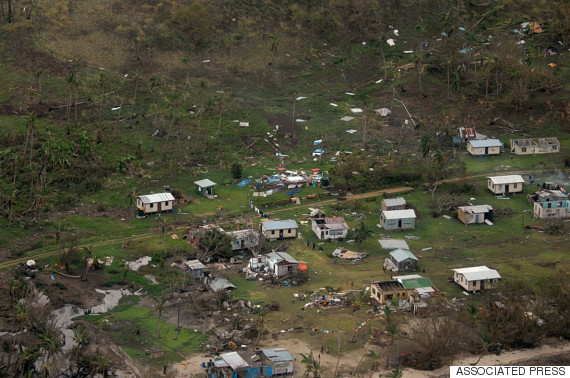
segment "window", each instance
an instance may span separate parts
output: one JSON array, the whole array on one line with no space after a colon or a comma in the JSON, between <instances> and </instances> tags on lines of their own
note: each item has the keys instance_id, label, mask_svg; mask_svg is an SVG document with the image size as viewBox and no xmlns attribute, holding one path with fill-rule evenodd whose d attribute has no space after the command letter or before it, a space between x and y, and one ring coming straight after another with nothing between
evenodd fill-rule
<instances>
[{"instance_id":1,"label":"window","mask_svg":"<svg viewBox=\"0 0 570 378\"><path fill-rule=\"evenodd\" d=\"M272 230L271 233L273 236L275 234L275 230Z\"/></svg>"},{"instance_id":2,"label":"window","mask_svg":"<svg viewBox=\"0 0 570 378\"><path fill-rule=\"evenodd\" d=\"M404 293L406 292L402 293L402 297L405 298L406 297L406 293Z\"/></svg>"},{"instance_id":3,"label":"window","mask_svg":"<svg viewBox=\"0 0 570 378\"><path fill-rule=\"evenodd\" d=\"M521 150L522 152L526 152L526 147L522 147Z\"/></svg>"},{"instance_id":4,"label":"window","mask_svg":"<svg viewBox=\"0 0 570 378\"><path fill-rule=\"evenodd\" d=\"M393 294L386 294L384 297L385 300L389 300L393 299Z\"/></svg>"},{"instance_id":5,"label":"window","mask_svg":"<svg viewBox=\"0 0 570 378\"><path fill-rule=\"evenodd\" d=\"M150 203L150 206L148 207L153 208L154 207L154 203Z\"/></svg>"},{"instance_id":6,"label":"window","mask_svg":"<svg viewBox=\"0 0 570 378\"><path fill-rule=\"evenodd\" d=\"M165 201L164 204L165 207L169 206L169 201Z\"/></svg>"},{"instance_id":7,"label":"window","mask_svg":"<svg viewBox=\"0 0 570 378\"><path fill-rule=\"evenodd\" d=\"M517 188L518 186L518 185L516 182L514 185L513 183L513 188Z\"/></svg>"},{"instance_id":8,"label":"window","mask_svg":"<svg viewBox=\"0 0 570 378\"><path fill-rule=\"evenodd\" d=\"M293 229L288 229L288 233L289 233L293 232L291 230Z\"/></svg>"}]
</instances>

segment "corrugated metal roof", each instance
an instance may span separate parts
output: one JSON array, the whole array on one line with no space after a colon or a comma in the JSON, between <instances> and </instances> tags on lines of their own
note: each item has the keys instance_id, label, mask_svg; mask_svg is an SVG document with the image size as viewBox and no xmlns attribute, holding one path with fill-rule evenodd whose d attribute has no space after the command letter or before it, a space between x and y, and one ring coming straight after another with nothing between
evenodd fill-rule
<instances>
[{"instance_id":1,"label":"corrugated metal roof","mask_svg":"<svg viewBox=\"0 0 570 378\"><path fill-rule=\"evenodd\" d=\"M261 352L272 362L277 362L292 361L296 359L287 351L287 350L280 348L282 349L263 349Z\"/></svg>"},{"instance_id":2,"label":"corrugated metal roof","mask_svg":"<svg viewBox=\"0 0 570 378\"><path fill-rule=\"evenodd\" d=\"M277 263L284 261L291 263L299 263L294 258L287 253L285 252L279 252L275 251L267 254L266 255L267 258Z\"/></svg>"},{"instance_id":3,"label":"corrugated metal roof","mask_svg":"<svg viewBox=\"0 0 570 378\"><path fill-rule=\"evenodd\" d=\"M493 147L501 147L503 144L497 139L485 139L481 140L471 140L467 142L473 145L471 146L476 148Z\"/></svg>"},{"instance_id":4,"label":"corrugated metal roof","mask_svg":"<svg viewBox=\"0 0 570 378\"><path fill-rule=\"evenodd\" d=\"M170 201L174 201L175 199L171 193L166 192L164 193L160 193L144 195L138 196L141 200L143 204L149 203L153 203Z\"/></svg>"},{"instance_id":5,"label":"corrugated metal roof","mask_svg":"<svg viewBox=\"0 0 570 378\"><path fill-rule=\"evenodd\" d=\"M415 218L416 218L415 211L412 209L406 209L402 210L399 210L383 211L384 217L386 219L390 219L390 220L394 219Z\"/></svg>"},{"instance_id":6,"label":"corrugated metal roof","mask_svg":"<svg viewBox=\"0 0 570 378\"><path fill-rule=\"evenodd\" d=\"M249 367L249 364L236 352L228 352L230 353L225 353L220 355L221 358L234 370L236 370L242 368Z\"/></svg>"},{"instance_id":7,"label":"corrugated metal roof","mask_svg":"<svg viewBox=\"0 0 570 378\"><path fill-rule=\"evenodd\" d=\"M390 254L397 262L401 262L407 259L412 259L418 261L420 260L413 254L413 253L408 250L401 249L397 249L392 251L391 250Z\"/></svg>"},{"instance_id":8,"label":"corrugated metal roof","mask_svg":"<svg viewBox=\"0 0 570 378\"><path fill-rule=\"evenodd\" d=\"M433 284L429 278L425 277L422 277L418 278L404 280L400 280L405 289L413 289L424 288L433 287Z\"/></svg>"},{"instance_id":9,"label":"corrugated metal roof","mask_svg":"<svg viewBox=\"0 0 570 378\"><path fill-rule=\"evenodd\" d=\"M264 229L268 231L274 230L291 229L295 229L299 228L295 220L282 220L280 221L267 221L262 223Z\"/></svg>"},{"instance_id":10,"label":"corrugated metal roof","mask_svg":"<svg viewBox=\"0 0 570 378\"><path fill-rule=\"evenodd\" d=\"M202 269L206 268L206 266L198 260L189 260L191 261L187 261L186 264L187 265L189 269L194 270L198 269Z\"/></svg>"},{"instance_id":11,"label":"corrugated metal roof","mask_svg":"<svg viewBox=\"0 0 570 378\"><path fill-rule=\"evenodd\" d=\"M521 175L507 175L503 176L496 176L488 177L489 181L490 179L493 184L507 184L520 183L524 183L524 180Z\"/></svg>"},{"instance_id":12,"label":"corrugated metal roof","mask_svg":"<svg viewBox=\"0 0 570 378\"><path fill-rule=\"evenodd\" d=\"M479 267L474 267L455 269L451 269L451 270L463 275L468 281L480 280L489 279L500 279L501 277L499 273L495 270L489 268L485 266L477 266Z\"/></svg>"},{"instance_id":13,"label":"corrugated metal roof","mask_svg":"<svg viewBox=\"0 0 570 378\"><path fill-rule=\"evenodd\" d=\"M385 205L390 207L393 206L397 206L406 205L406 202L404 198L403 197L400 197L396 198L388 198L383 200L383 201Z\"/></svg>"},{"instance_id":14,"label":"corrugated metal roof","mask_svg":"<svg viewBox=\"0 0 570 378\"><path fill-rule=\"evenodd\" d=\"M193 183L203 188L217 185L216 183L208 179L204 179L196 181Z\"/></svg>"},{"instance_id":15,"label":"corrugated metal roof","mask_svg":"<svg viewBox=\"0 0 570 378\"><path fill-rule=\"evenodd\" d=\"M234 289L238 288L225 278L218 277L214 279L209 283L210 288L215 291L226 289Z\"/></svg>"},{"instance_id":16,"label":"corrugated metal roof","mask_svg":"<svg viewBox=\"0 0 570 378\"><path fill-rule=\"evenodd\" d=\"M466 213L476 214L481 213L486 213L493 210L493 208L489 205L474 205L472 206L465 206L459 207L457 208Z\"/></svg>"},{"instance_id":17,"label":"corrugated metal roof","mask_svg":"<svg viewBox=\"0 0 570 378\"><path fill-rule=\"evenodd\" d=\"M405 249L409 249L409 247L406 241L401 239L384 239L382 240L378 240L382 247L382 249L399 249L397 248Z\"/></svg>"}]
</instances>

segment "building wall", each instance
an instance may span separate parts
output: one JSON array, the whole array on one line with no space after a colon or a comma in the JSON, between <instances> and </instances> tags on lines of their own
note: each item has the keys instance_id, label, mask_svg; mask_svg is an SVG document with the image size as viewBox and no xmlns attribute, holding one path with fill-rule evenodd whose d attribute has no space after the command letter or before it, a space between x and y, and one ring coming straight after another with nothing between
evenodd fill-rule
<instances>
[{"instance_id":1,"label":"building wall","mask_svg":"<svg viewBox=\"0 0 570 378\"><path fill-rule=\"evenodd\" d=\"M384 215L385 214L381 213L380 221L380 225L386 230L402 230L415 229L415 218L404 218L400 219L388 220L384 219ZM399 221L401 221L401 226L399 226Z\"/></svg>"},{"instance_id":2,"label":"building wall","mask_svg":"<svg viewBox=\"0 0 570 378\"><path fill-rule=\"evenodd\" d=\"M535 216L542 219L551 218L565 218L570 217L570 201L564 199L564 201L538 202L534 202L534 212Z\"/></svg>"},{"instance_id":3,"label":"building wall","mask_svg":"<svg viewBox=\"0 0 570 378\"><path fill-rule=\"evenodd\" d=\"M269 231L265 230L262 225L262 234L265 238L270 239L279 239L280 237L280 230L273 230ZM282 234L282 238L296 238L297 236L297 229L284 229Z\"/></svg>"},{"instance_id":4,"label":"building wall","mask_svg":"<svg viewBox=\"0 0 570 378\"><path fill-rule=\"evenodd\" d=\"M150 203L143 204L140 200L141 199L137 199L137 206L139 209L143 209L144 213L147 214L155 213L159 212L159 203L160 205L160 210L161 212L165 212L169 211L174 208L173 207L174 201L166 201L162 202Z\"/></svg>"},{"instance_id":5,"label":"building wall","mask_svg":"<svg viewBox=\"0 0 570 378\"><path fill-rule=\"evenodd\" d=\"M534 154L535 152L534 146L518 146L514 145L516 146L511 146L511 152L517 155L527 155Z\"/></svg>"},{"instance_id":6,"label":"building wall","mask_svg":"<svg viewBox=\"0 0 570 378\"><path fill-rule=\"evenodd\" d=\"M499 155L501 151L500 147L489 147L487 153L485 153L486 148L484 147L479 147L477 148L472 146L470 142L467 145L467 149L473 156L488 155Z\"/></svg>"},{"instance_id":7,"label":"building wall","mask_svg":"<svg viewBox=\"0 0 570 378\"><path fill-rule=\"evenodd\" d=\"M403 210L407 207L404 205L390 206L386 206L384 202L382 200L381 207L381 211L401 210Z\"/></svg>"},{"instance_id":8,"label":"building wall","mask_svg":"<svg viewBox=\"0 0 570 378\"><path fill-rule=\"evenodd\" d=\"M461 274L454 272L454 282L459 285L467 291L472 292L479 291L483 289L488 289L496 287L498 284L498 279L486 280L477 280L469 281Z\"/></svg>"},{"instance_id":9,"label":"building wall","mask_svg":"<svg viewBox=\"0 0 570 378\"><path fill-rule=\"evenodd\" d=\"M348 236L348 229L340 230L336 230L320 229L315 221L312 221L312 230L319 240L329 240L346 239Z\"/></svg>"},{"instance_id":10,"label":"building wall","mask_svg":"<svg viewBox=\"0 0 570 378\"><path fill-rule=\"evenodd\" d=\"M491 180L489 178L488 180L488 189L492 192L496 194L498 194L519 193L523 191L523 183L503 184L493 184ZM510 186L508 192L504 191L506 190L506 185Z\"/></svg>"},{"instance_id":11,"label":"building wall","mask_svg":"<svg viewBox=\"0 0 570 378\"><path fill-rule=\"evenodd\" d=\"M464 224L483 223L484 223L485 214L484 213L474 214L466 212L461 211L463 210L458 209L458 219L462 221ZM478 214L478 220L477 218L476 214L477 216Z\"/></svg>"},{"instance_id":12,"label":"building wall","mask_svg":"<svg viewBox=\"0 0 570 378\"><path fill-rule=\"evenodd\" d=\"M271 266L271 270L273 271L275 275L279 277L284 276L291 274L296 274L298 271L298 264L272 264L270 261Z\"/></svg>"},{"instance_id":13,"label":"building wall","mask_svg":"<svg viewBox=\"0 0 570 378\"><path fill-rule=\"evenodd\" d=\"M371 287L371 297L377 301L381 304L391 303L394 300L409 300L409 291L405 289L398 290L392 291L387 291L383 292L375 283Z\"/></svg>"}]
</instances>

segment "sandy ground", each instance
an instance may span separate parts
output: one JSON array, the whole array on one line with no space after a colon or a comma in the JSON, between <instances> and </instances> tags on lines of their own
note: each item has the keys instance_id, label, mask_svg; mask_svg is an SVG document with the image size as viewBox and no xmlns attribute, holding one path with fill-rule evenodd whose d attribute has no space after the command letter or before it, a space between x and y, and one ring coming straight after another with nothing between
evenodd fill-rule
<instances>
[{"instance_id":1,"label":"sandy ground","mask_svg":"<svg viewBox=\"0 0 570 378\"><path fill-rule=\"evenodd\" d=\"M477 365L507 365L520 364L525 361L557 355L564 353L570 353L570 342L562 342L550 345L545 345L539 348L513 351L503 353L499 356L492 354L483 356ZM310 352L309 344L293 339L284 339L263 345L268 348L275 347L285 348L296 357L294 377L302 377L305 371L301 363L301 353L306 354ZM204 377L204 371L201 367L202 362L208 361L211 357L203 355L196 355L174 366L170 373L172 377ZM357 350L342 356L338 368L338 375L343 377L349 376L362 356L362 350ZM432 378L449 376L449 367L445 366L434 371L420 371L412 369L404 369L403 378ZM324 354L319 357L324 370L323 377L332 377L337 361L337 356ZM453 361L452 366L474 364L480 357L470 355L460 357ZM380 377L390 370L382 370L373 374L374 378ZM378 353L380 349L371 348ZM313 350L314 354L318 352Z\"/></svg>"}]
</instances>

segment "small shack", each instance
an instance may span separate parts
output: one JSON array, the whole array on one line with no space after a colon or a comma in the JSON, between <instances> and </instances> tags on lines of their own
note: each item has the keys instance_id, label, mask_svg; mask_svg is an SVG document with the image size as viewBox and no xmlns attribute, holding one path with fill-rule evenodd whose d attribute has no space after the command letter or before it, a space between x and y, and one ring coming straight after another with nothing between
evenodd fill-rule
<instances>
[{"instance_id":1,"label":"small shack","mask_svg":"<svg viewBox=\"0 0 570 378\"><path fill-rule=\"evenodd\" d=\"M175 199L172 194L168 192L158 193L154 194L142 195L137 197L137 208L139 212L139 216L142 216L155 213L166 212L172 212Z\"/></svg>"},{"instance_id":2,"label":"small shack","mask_svg":"<svg viewBox=\"0 0 570 378\"><path fill-rule=\"evenodd\" d=\"M286 375L294 373L294 364L295 358L286 350L282 348L276 348L274 349L262 349L259 354L262 359L263 366L271 366L274 375Z\"/></svg>"},{"instance_id":3,"label":"small shack","mask_svg":"<svg viewBox=\"0 0 570 378\"><path fill-rule=\"evenodd\" d=\"M298 226L295 220L281 220L279 221L265 221L260 224L260 231L263 237L271 241L292 238L296 238L298 231Z\"/></svg>"},{"instance_id":4,"label":"small shack","mask_svg":"<svg viewBox=\"0 0 570 378\"><path fill-rule=\"evenodd\" d=\"M188 269L189 273L193 278L198 279L202 277L204 269L206 269L206 266L198 260L190 260L185 263Z\"/></svg>"},{"instance_id":5,"label":"small shack","mask_svg":"<svg viewBox=\"0 0 570 378\"><path fill-rule=\"evenodd\" d=\"M404 230L415 229L415 223L416 215L414 209L407 209L403 210L382 211L380 217L380 226L387 230Z\"/></svg>"},{"instance_id":6,"label":"small shack","mask_svg":"<svg viewBox=\"0 0 570 378\"><path fill-rule=\"evenodd\" d=\"M524 180L521 175L507 175L503 176L498 176L488 177L488 189L493 193L497 195L502 195L520 193L523 191L523 186Z\"/></svg>"},{"instance_id":7,"label":"small shack","mask_svg":"<svg viewBox=\"0 0 570 378\"><path fill-rule=\"evenodd\" d=\"M382 200L381 205L381 211L403 210L406 209L406 202L404 198L402 197L399 197L395 198L387 198Z\"/></svg>"},{"instance_id":8,"label":"small shack","mask_svg":"<svg viewBox=\"0 0 570 378\"><path fill-rule=\"evenodd\" d=\"M457 208L458 219L466 225L476 223L484 223L487 219L491 223L494 219L494 215L492 206L488 205L475 205L473 206L462 206Z\"/></svg>"},{"instance_id":9,"label":"small shack","mask_svg":"<svg viewBox=\"0 0 570 378\"><path fill-rule=\"evenodd\" d=\"M400 271L410 271L418 269L418 262L419 260L411 251L402 249L396 249L390 252L390 257L385 259L384 268L395 272Z\"/></svg>"},{"instance_id":10,"label":"small shack","mask_svg":"<svg viewBox=\"0 0 570 378\"><path fill-rule=\"evenodd\" d=\"M206 370L206 378L213 378L240 377L271 377L279 375L290 375L294 374L294 364L295 358L287 350L281 348L265 349L255 351L244 349L238 351L223 353L218 356L212 361L201 364Z\"/></svg>"},{"instance_id":11,"label":"small shack","mask_svg":"<svg viewBox=\"0 0 570 378\"><path fill-rule=\"evenodd\" d=\"M327 217L323 218L312 218L312 229L315 234L319 240L331 240L346 239L348 235L349 228L345 221L343 217Z\"/></svg>"},{"instance_id":12,"label":"small shack","mask_svg":"<svg viewBox=\"0 0 570 378\"><path fill-rule=\"evenodd\" d=\"M196 186L196 190L200 195L208 197L212 197L215 195L214 188L217 184L214 182L208 179L202 179L204 180L200 180L193 182Z\"/></svg>"},{"instance_id":13,"label":"small shack","mask_svg":"<svg viewBox=\"0 0 570 378\"><path fill-rule=\"evenodd\" d=\"M493 155L500 155L503 145L498 139L485 139L483 140L469 140L467 143L467 151L473 156L480 156L478 157Z\"/></svg>"},{"instance_id":14,"label":"small shack","mask_svg":"<svg viewBox=\"0 0 570 378\"><path fill-rule=\"evenodd\" d=\"M254 248L259 245L259 233L252 229L246 229L229 232L226 233L231 237L231 242L232 250L240 250Z\"/></svg>"},{"instance_id":15,"label":"small shack","mask_svg":"<svg viewBox=\"0 0 570 378\"><path fill-rule=\"evenodd\" d=\"M497 270L491 269L485 266L479 266L475 267L454 269L450 269L454 272L453 281L467 291L472 292L477 292L482 290L496 287L501 277Z\"/></svg>"},{"instance_id":16,"label":"small shack","mask_svg":"<svg viewBox=\"0 0 570 378\"><path fill-rule=\"evenodd\" d=\"M381 304L388 304L394 301L406 301L409 299L411 290L406 289L399 281L393 280L391 281L379 281L371 283L371 298L372 298Z\"/></svg>"}]
</instances>

